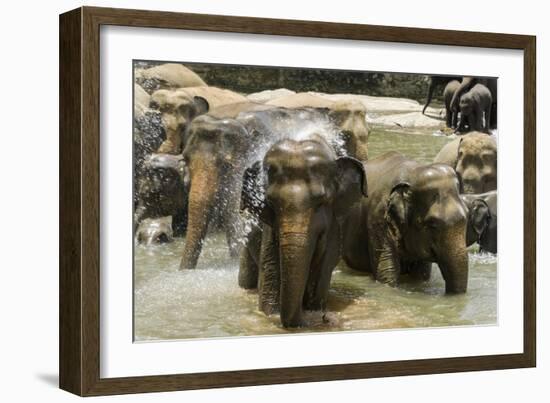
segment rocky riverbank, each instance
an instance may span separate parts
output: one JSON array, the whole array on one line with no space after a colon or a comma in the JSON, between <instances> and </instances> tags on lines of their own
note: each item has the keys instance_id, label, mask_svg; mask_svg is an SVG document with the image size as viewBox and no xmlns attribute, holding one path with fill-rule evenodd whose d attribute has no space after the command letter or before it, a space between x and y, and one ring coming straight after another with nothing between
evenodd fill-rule
<instances>
[{"instance_id":1,"label":"rocky riverbank","mask_svg":"<svg viewBox=\"0 0 550 403\"><path fill-rule=\"evenodd\" d=\"M429 128L435 131L445 131L445 113L444 109L435 107L429 107L426 111L426 115L422 114L422 104L415 100L403 98L349 94L329 94L317 92L309 92L310 94L325 98L331 101L353 101L362 103L365 107L367 111L367 122L372 126L378 126L386 128L405 129L410 129ZM273 90L267 90L250 94L246 97L252 101L265 103L275 99L287 96L296 92L283 88Z\"/></svg>"}]
</instances>

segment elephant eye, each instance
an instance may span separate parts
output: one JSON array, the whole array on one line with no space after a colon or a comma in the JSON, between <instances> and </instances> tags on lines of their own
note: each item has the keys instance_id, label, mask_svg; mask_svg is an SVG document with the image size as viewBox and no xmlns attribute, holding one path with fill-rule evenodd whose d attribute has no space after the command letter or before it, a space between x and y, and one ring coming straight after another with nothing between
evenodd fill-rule
<instances>
[{"instance_id":1,"label":"elephant eye","mask_svg":"<svg viewBox=\"0 0 550 403\"><path fill-rule=\"evenodd\" d=\"M441 221L435 218L431 217L424 221L424 224L427 228L436 229L440 226L441 222Z\"/></svg>"},{"instance_id":2,"label":"elephant eye","mask_svg":"<svg viewBox=\"0 0 550 403\"><path fill-rule=\"evenodd\" d=\"M268 177L272 177L279 173L277 172L279 171L277 167L273 165L267 165L265 169Z\"/></svg>"}]
</instances>

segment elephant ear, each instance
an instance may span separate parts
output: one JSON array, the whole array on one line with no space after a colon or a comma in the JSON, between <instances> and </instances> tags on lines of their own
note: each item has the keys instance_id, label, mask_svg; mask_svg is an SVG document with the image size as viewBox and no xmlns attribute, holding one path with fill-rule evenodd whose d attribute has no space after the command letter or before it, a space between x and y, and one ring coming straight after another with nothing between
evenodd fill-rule
<instances>
[{"instance_id":1,"label":"elephant ear","mask_svg":"<svg viewBox=\"0 0 550 403\"><path fill-rule=\"evenodd\" d=\"M210 106L208 102L204 97L198 96L194 96L193 100L194 110L195 116L198 116L204 114L208 112L210 108Z\"/></svg>"},{"instance_id":2,"label":"elephant ear","mask_svg":"<svg viewBox=\"0 0 550 403\"><path fill-rule=\"evenodd\" d=\"M478 241L489 225L491 219L491 215L489 207L485 200L481 199L476 199L472 204L471 208L470 208L468 220L471 226L477 235Z\"/></svg>"},{"instance_id":3,"label":"elephant ear","mask_svg":"<svg viewBox=\"0 0 550 403\"><path fill-rule=\"evenodd\" d=\"M385 217L390 234L394 239L398 240L403 236L408 220L409 212L410 190L410 184L406 182L401 182L394 186L391 191L387 203Z\"/></svg>"},{"instance_id":4,"label":"elephant ear","mask_svg":"<svg viewBox=\"0 0 550 403\"><path fill-rule=\"evenodd\" d=\"M335 196L335 212L337 217L342 217L346 215L353 204L360 201L362 197L367 197L368 188L367 185L367 175L363 164L358 160L353 157L338 157L336 161L337 167L337 192Z\"/></svg>"},{"instance_id":5,"label":"elephant ear","mask_svg":"<svg viewBox=\"0 0 550 403\"><path fill-rule=\"evenodd\" d=\"M249 211L254 217L258 218L266 224L272 226L274 217L273 209L268 204L265 200L265 191L260 176L262 173L262 161L258 161L244 171L241 195L240 211Z\"/></svg>"}]
</instances>

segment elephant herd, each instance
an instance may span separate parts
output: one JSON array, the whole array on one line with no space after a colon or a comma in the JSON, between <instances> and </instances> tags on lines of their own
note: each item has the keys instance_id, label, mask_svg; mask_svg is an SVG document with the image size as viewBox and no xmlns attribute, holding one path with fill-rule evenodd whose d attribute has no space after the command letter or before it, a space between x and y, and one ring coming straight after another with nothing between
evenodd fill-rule
<instances>
[{"instance_id":1,"label":"elephant herd","mask_svg":"<svg viewBox=\"0 0 550 403\"><path fill-rule=\"evenodd\" d=\"M422 111L424 114L431 101L436 88L445 85L443 95L446 113L446 124L448 128L454 129L456 133L462 133L472 131L482 131L488 133L490 129L496 128L497 120L497 79L489 78L447 76L430 76L429 81L427 100Z\"/></svg>"},{"instance_id":2,"label":"elephant herd","mask_svg":"<svg viewBox=\"0 0 550 403\"><path fill-rule=\"evenodd\" d=\"M432 164L421 164L396 152L391 152L368 159L368 128L364 104L354 101L333 101L311 93L290 94L260 104L230 90L209 86L194 72L180 64L169 63L137 70L135 74L134 105L134 229L137 242L146 244L167 242L185 234L180 270L196 269L208 230L225 232L230 258L240 259L238 281L240 287L257 290L260 310L266 314L278 314L284 327L307 326L304 311L325 311L332 272L341 259L352 269L370 273L378 281L396 287L403 276L421 281L429 279L433 261L439 265L447 293L465 293L468 285L468 245L478 242L481 249L496 253L496 207L497 147L493 136L479 131L475 120L465 122L462 127L473 130L444 145ZM488 115L481 121L490 122Z\"/></svg>"}]
</instances>

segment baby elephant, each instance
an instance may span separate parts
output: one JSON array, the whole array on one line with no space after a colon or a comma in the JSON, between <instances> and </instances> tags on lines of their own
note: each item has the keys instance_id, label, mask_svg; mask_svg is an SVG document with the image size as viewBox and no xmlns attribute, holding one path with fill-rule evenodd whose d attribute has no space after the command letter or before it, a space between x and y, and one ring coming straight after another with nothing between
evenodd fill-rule
<instances>
[{"instance_id":1,"label":"baby elephant","mask_svg":"<svg viewBox=\"0 0 550 403\"><path fill-rule=\"evenodd\" d=\"M465 125L468 124L468 131L481 131L488 132L491 124L490 120L492 104L493 102L491 93L485 85L481 84L476 84L466 93L461 97L459 102L460 114L460 120L458 124L457 131L465 131Z\"/></svg>"},{"instance_id":2,"label":"baby elephant","mask_svg":"<svg viewBox=\"0 0 550 403\"><path fill-rule=\"evenodd\" d=\"M468 282L468 256L465 237L466 231L467 209L459 194L459 181L452 168L443 164L420 164L396 152L389 152L366 162L367 180L369 184L369 197L361 201L360 205L352 208L344 227L343 258L350 268L371 273L378 281L394 286L398 285L401 275L406 274L415 279L426 280L430 277L432 262L437 263L444 279L447 293L465 293Z\"/></svg>"},{"instance_id":3,"label":"baby elephant","mask_svg":"<svg viewBox=\"0 0 550 403\"><path fill-rule=\"evenodd\" d=\"M481 194L468 194L460 195L468 208L468 222L466 236L466 241L468 246L477 242L480 247L480 251L486 251L497 254L497 191L493 191Z\"/></svg>"}]
</instances>

